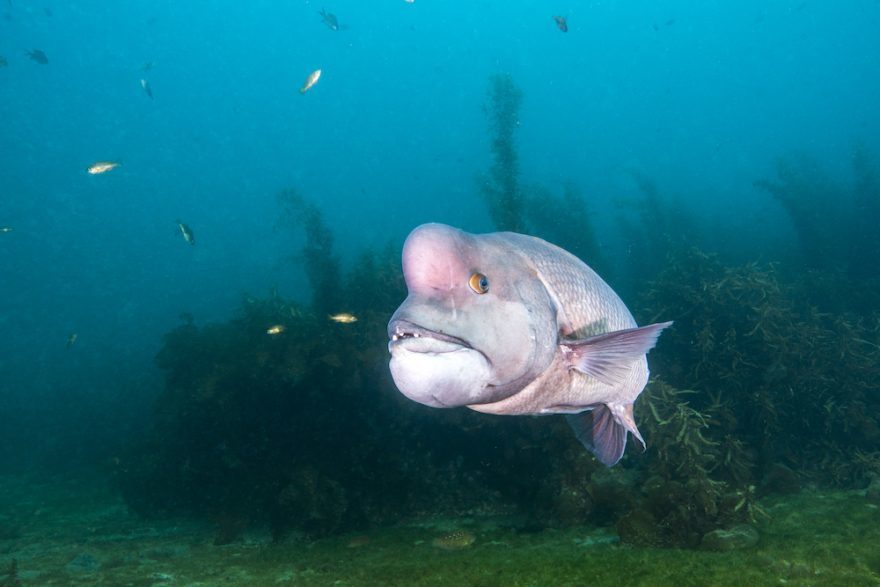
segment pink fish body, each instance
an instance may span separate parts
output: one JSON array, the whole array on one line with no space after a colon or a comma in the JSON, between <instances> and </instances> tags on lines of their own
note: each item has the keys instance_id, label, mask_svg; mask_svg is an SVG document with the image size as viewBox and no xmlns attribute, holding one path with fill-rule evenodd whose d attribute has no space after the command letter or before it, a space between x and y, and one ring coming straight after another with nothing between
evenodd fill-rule
<instances>
[{"instance_id":1,"label":"pink fish body","mask_svg":"<svg viewBox=\"0 0 880 587\"><path fill-rule=\"evenodd\" d=\"M410 399L434 407L466 406L483 413L515 415L566 414L579 440L606 465L613 465L623 456L628 432L645 445L633 418L633 405L649 379L646 355L669 322L640 327L615 292L591 268L571 254L541 239L514 233L470 234L442 224L426 224L414 229L403 248L403 270L409 294L388 325L391 374L399 390Z\"/></svg>"}]
</instances>

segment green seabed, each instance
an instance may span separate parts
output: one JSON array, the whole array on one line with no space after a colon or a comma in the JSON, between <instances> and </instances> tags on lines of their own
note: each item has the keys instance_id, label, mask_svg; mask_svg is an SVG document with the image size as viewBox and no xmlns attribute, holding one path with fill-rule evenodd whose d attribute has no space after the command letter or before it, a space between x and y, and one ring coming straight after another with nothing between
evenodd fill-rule
<instances>
[{"instance_id":1,"label":"green seabed","mask_svg":"<svg viewBox=\"0 0 880 587\"><path fill-rule=\"evenodd\" d=\"M216 547L214 526L169 520L149 523L129 513L123 502L100 481L36 481L7 476L0 481L0 585L305 585L494 585L517 586L574 585L730 585L757 584L828 585L880 585L880 508L867 500L863 491L807 492L760 502L769 516L756 524L761 536L758 546L724 553L674 549L640 548L620 545L612 528L585 527L533 532L515 531L516 524L505 516L487 515L448 519L416 519L394 527L312 541L293 536L274 544L267 529L251 528L235 543ZM433 545L434 539L455 529L465 530L477 537L475 543L457 550L445 550ZM18 570L10 574L13 559Z\"/></svg>"}]
</instances>

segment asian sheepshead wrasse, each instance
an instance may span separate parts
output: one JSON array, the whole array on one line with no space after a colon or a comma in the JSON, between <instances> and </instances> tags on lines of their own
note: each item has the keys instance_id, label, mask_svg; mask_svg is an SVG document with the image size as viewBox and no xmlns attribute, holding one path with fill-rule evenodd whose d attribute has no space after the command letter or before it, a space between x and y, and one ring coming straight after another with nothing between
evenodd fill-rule
<instances>
[{"instance_id":1,"label":"asian sheepshead wrasse","mask_svg":"<svg viewBox=\"0 0 880 587\"><path fill-rule=\"evenodd\" d=\"M489 414L526 415L565 414L579 441L608 467L618 462L624 452L628 432L645 446L633 417L633 405L649 379L646 355L671 321L640 327L616 293L591 268L571 254L538 238L509 232L475 235L441 224L427 224L416 228L405 241L402 258L408 296L392 317L388 326L391 374L399 390L410 399L434 407L466 407Z\"/></svg>"}]
</instances>

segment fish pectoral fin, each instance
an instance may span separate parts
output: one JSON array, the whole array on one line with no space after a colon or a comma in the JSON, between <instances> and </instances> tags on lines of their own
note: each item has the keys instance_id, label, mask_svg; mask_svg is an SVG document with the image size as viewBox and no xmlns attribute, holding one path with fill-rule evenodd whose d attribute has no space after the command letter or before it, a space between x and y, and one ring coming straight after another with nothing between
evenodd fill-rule
<instances>
[{"instance_id":1,"label":"fish pectoral fin","mask_svg":"<svg viewBox=\"0 0 880 587\"><path fill-rule=\"evenodd\" d=\"M562 351L566 356L569 367L591 376L606 384L611 385L622 383L629 374L632 362L644 356L655 344L662 331L673 323L671 321L640 327L610 332L578 340L568 341L561 345Z\"/></svg>"},{"instance_id":2,"label":"fish pectoral fin","mask_svg":"<svg viewBox=\"0 0 880 587\"><path fill-rule=\"evenodd\" d=\"M567 414L566 419L581 444L596 456L599 461L609 467L615 465L623 455L625 450L628 430L639 440L644 450L645 444L635 425L632 415L633 408L632 404L612 408L604 404L600 404L587 411L576 414ZM615 417L615 412L625 421L621 423Z\"/></svg>"}]
</instances>

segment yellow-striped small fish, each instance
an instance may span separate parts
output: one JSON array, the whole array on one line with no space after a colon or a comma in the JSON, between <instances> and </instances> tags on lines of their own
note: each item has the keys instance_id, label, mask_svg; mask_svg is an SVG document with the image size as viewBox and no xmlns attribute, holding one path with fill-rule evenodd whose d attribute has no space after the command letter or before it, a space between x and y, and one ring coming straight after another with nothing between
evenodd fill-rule
<instances>
[{"instance_id":1,"label":"yellow-striped small fish","mask_svg":"<svg viewBox=\"0 0 880 587\"><path fill-rule=\"evenodd\" d=\"M320 78L322 73L322 69L318 69L310 73L305 82L299 91L302 94L306 93L310 89L317 83Z\"/></svg>"},{"instance_id":2,"label":"yellow-striped small fish","mask_svg":"<svg viewBox=\"0 0 880 587\"><path fill-rule=\"evenodd\" d=\"M347 324L357 322L358 318L352 314L348 313L340 313L336 314L327 316L330 320L338 323Z\"/></svg>"},{"instance_id":3,"label":"yellow-striped small fish","mask_svg":"<svg viewBox=\"0 0 880 587\"><path fill-rule=\"evenodd\" d=\"M270 335L274 336L278 335L282 333L286 330L285 326L281 324L277 324L268 328L266 332Z\"/></svg>"},{"instance_id":4,"label":"yellow-striped small fish","mask_svg":"<svg viewBox=\"0 0 880 587\"><path fill-rule=\"evenodd\" d=\"M117 162L107 161L100 161L93 164L87 168L87 172L92 175L102 174L107 172L119 166L121 164Z\"/></svg>"},{"instance_id":5,"label":"yellow-striped small fish","mask_svg":"<svg viewBox=\"0 0 880 587\"><path fill-rule=\"evenodd\" d=\"M78 333L71 333L68 337L67 341L66 342L66 348L69 349L76 343L78 337Z\"/></svg>"}]
</instances>

